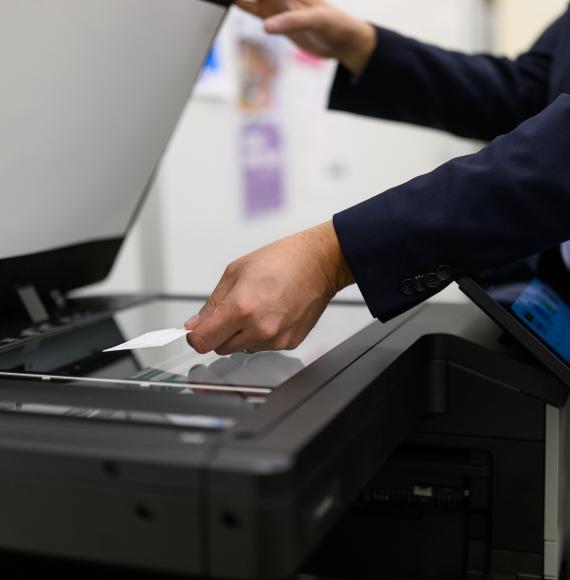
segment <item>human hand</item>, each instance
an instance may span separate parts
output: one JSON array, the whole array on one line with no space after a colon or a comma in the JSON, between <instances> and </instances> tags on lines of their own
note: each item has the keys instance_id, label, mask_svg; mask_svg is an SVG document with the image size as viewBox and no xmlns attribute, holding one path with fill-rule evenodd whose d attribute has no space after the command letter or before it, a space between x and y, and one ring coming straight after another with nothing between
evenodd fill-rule
<instances>
[{"instance_id":1,"label":"human hand","mask_svg":"<svg viewBox=\"0 0 570 580\"><path fill-rule=\"evenodd\" d=\"M245 256L229 265L210 298L199 314L186 322L185 327L192 331L187 338L190 345L199 353L206 353L214 350L222 356L247 349L252 352L270 350L286 350L296 348L317 322L329 302L338 291L354 281L342 254L332 221L321 225L285 238Z\"/></svg>"},{"instance_id":2,"label":"human hand","mask_svg":"<svg viewBox=\"0 0 570 580\"><path fill-rule=\"evenodd\" d=\"M333 6L324 0L236 0L236 5L247 12L265 20L265 28L268 33L286 35L302 49L316 56L324 58L336 58L354 74L360 75L364 70L376 45L376 33L373 27L366 22L356 18Z\"/></svg>"}]
</instances>

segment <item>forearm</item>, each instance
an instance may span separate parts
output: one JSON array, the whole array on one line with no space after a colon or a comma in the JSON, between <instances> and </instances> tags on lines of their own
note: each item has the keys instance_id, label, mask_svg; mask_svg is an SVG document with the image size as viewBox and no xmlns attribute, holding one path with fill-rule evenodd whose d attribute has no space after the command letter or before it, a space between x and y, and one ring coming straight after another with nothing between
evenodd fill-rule
<instances>
[{"instance_id":1,"label":"forearm","mask_svg":"<svg viewBox=\"0 0 570 580\"><path fill-rule=\"evenodd\" d=\"M317 226L309 229L299 234L305 237L306 242L307 252L312 256L316 268L321 270L329 283L331 297L339 291L355 282L354 278L348 266L341 250L337 235L332 220Z\"/></svg>"},{"instance_id":2,"label":"forearm","mask_svg":"<svg viewBox=\"0 0 570 580\"><path fill-rule=\"evenodd\" d=\"M378 28L376 46L362 75L358 79L344 66L339 67L330 98L330 107L335 109L441 129L458 135L489 140L500 134L510 131L527 118L537 113L547 105L547 96L550 52L557 36L558 28L556 24L544 35L530 52L516 61L484 55L468 55L441 49L406 37L386 29Z\"/></svg>"},{"instance_id":3,"label":"forearm","mask_svg":"<svg viewBox=\"0 0 570 580\"><path fill-rule=\"evenodd\" d=\"M570 221L564 218L570 214L570 96L564 95L539 115L524 123L513 132L497 139L479 153L454 160L432 172L336 215L333 222L346 260L374 316L384 320L395 316L439 291L453 279L536 253L570 238Z\"/></svg>"}]
</instances>

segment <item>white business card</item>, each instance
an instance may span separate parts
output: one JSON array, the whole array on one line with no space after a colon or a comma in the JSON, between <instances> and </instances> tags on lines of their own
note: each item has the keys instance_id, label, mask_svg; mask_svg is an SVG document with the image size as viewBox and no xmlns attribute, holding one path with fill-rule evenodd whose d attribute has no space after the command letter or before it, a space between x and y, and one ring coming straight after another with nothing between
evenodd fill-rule
<instances>
[{"instance_id":1,"label":"white business card","mask_svg":"<svg viewBox=\"0 0 570 580\"><path fill-rule=\"evenodd\" d=\"M181 328L170 328L148 332L131 340L114 347L106 349L102 352L108 352L139 349L145 348L162 347L190 333L191 331Z\"/></svg>"}]
</instances>

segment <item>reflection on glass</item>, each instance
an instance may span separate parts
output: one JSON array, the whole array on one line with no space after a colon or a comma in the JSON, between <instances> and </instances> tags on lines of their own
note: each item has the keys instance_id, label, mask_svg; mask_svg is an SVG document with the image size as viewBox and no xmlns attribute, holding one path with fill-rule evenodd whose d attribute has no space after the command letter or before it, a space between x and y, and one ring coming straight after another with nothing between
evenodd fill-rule
<instances>
[{"instance_id":1,"label":"reflection on glass","mask_svg":"<svg viewBox=\"0 0 570 580\"><path fill-rule=\"evenodd\" d=\"M182 388L192 386L192 393L198 389L225 392L232 390L248 396L263 396L290 378L302 369L370 323L370 314L364 305L333 305L327 309L318 324L299 348L290 352L270 352L248 355L241 353L224 358L213 354L201 355L192 350L183 338L164 347L105 353L101 351L153 330L178 326L193 312L198 310L202 303L191 300L154 300L117 312L114 316L77 329L12 347L0 353L0 370L5 372L80 378L106 382L109 388L123 382L154 389Z\"/></svg>"},{"instance_id":2,"label":"reflection on glass","mask_svg":"<svg viewBox=\"0 0 570 580\"><path fill-rule=\"evenodd\" d=\"M161 413L137 411L93 408L86 407L5 401L0 401L0 412L4 412L71 417L76 418L96 420L145 423L158 424L197 429L212 430L222 430L230 428L235 424L235 420L231 418L200 415Z\"/></svg>"},{"instance_id":3,"label":"reflection on glass","mask_svg":"<svg viewBox=\"0 0 570 580\"><path fill-rule=\"evenodd\" d=\"M250 355L242 353L237 353L228 357L218 358L209 365L199 364L192 366L188 374L188 378L191 383L247 385L265 387L277 387L304 368L303 362L294 356L287 356L279 352L262 352Z\"/></svg>"}]
</instances>

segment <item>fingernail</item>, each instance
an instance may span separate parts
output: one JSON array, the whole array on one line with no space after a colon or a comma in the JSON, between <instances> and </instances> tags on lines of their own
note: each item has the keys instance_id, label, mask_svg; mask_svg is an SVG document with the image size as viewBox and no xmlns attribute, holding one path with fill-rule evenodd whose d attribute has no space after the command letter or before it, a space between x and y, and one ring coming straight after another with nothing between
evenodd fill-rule
<instances>
[{"instance_id":1,"label":"fingernail","mask_svg":"<svg viewBox=\"0 0 570 580\"><path fill-rule=\"evenodd\" d=\"M189 330L190 329L191 329L193 325L197 322L200 317L200 316L198 313L190 318L185 322L184 327Z\"/></svg>"}]
</instances>

